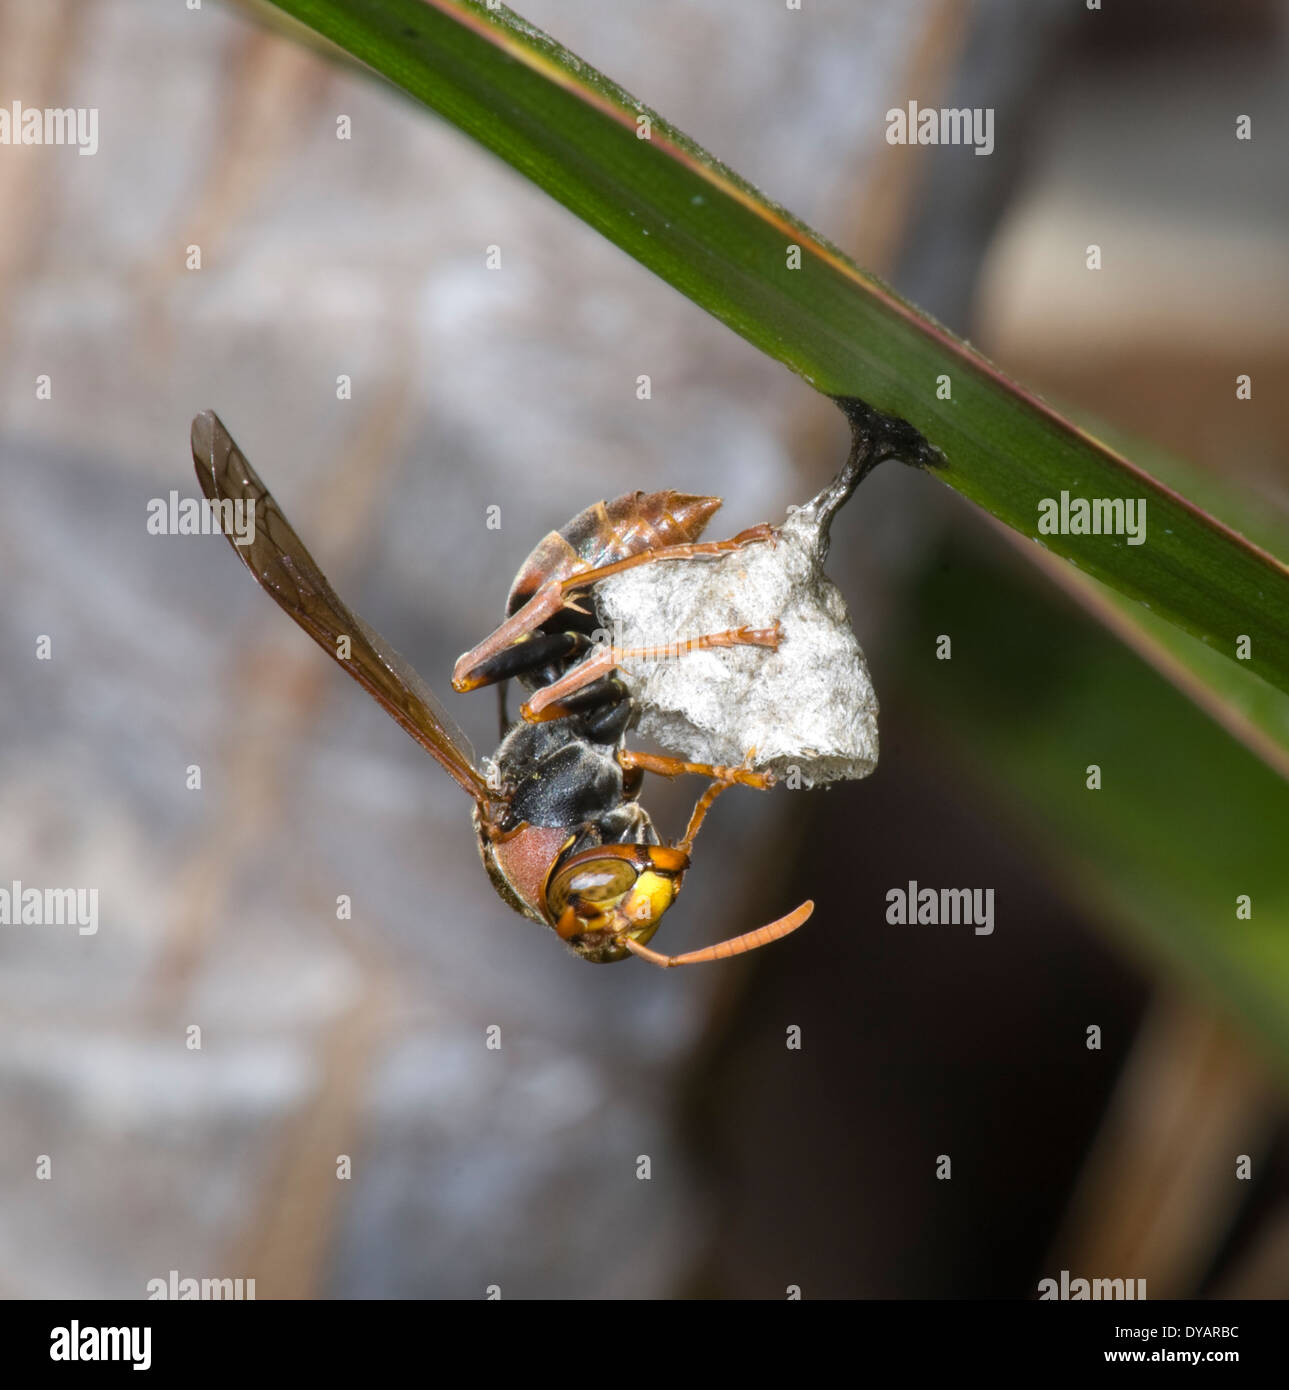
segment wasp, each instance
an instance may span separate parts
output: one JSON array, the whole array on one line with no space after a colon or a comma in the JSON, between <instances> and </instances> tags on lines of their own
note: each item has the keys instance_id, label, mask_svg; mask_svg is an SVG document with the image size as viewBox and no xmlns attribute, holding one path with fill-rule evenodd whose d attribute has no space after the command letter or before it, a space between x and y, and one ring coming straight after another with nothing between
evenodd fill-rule
<instances>
[{"instance_id":1,"label":"wasp","mask_svg":"<svg viewBox=\"0 0 1289 1390\"><path fill-rule=\"evenodd\" d=\"M699 539L722 499L671 492L637 492L589 507L535 546L509 590L504 621L456 664L451 682L458 693L497 686L503 738L487 772L480 770L467 739L412 668L342 602L216 414L206 411L192 422L192 452L200 486L213 508L252 506L252 535L244 545L224 526L232 547L267 593L425 749L472 799L474 827L483 864L499 896L517 912L552 929L578 956L602 964L634 955L664 968L733 957L786 936L811 917L813 901L756 930L683 955L663 955L647 945L681 890L698 830L716 797L734 784L766 789L774 778L749 766L722 767L629 750L624 741L638 711L617 669L624 660L652 653L605 644L594 598L596 583L639 564L694 561L776 541L774 528L761 524L721 542ZM638 799L646 773L670 778L690 774L709 779L679 840L665 845ZM768 628L743 627L688 639L685 647L779 646L778 624ZM859 466L856 452L828 493L830 508L840 506L873 459ZM516 721L505 716L505 687L514 678L529 692Z\"/></svg>"}]
</instances>

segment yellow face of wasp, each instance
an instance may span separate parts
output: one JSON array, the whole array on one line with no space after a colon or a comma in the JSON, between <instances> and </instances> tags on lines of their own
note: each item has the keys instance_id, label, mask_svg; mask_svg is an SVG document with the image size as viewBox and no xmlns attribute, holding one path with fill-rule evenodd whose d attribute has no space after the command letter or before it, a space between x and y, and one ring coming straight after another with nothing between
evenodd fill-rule
<instances>
[{"instance_id":1,"label":"yellow face of wasp","mask_svg":"<svg viewBox=\"0 0 1289 1390\"><path fill-rule=\"evenodd\" d=\"M630 891L621 902L619 912L629 926L628 935L645 945L656 930L661 918L675 900L677 890L674 877L651 869L640 873Z\"/></svg>"},{"instance_id":2,"label":"yellow face of wasp","mask_svg":"<svg viewBox=\"0 0 1289 1390\"><path fill-rule=\"evenodd\" d=\"M651 867L641 868L628 859L607 857L571 863L552 878L546 900L557 931L581 957L600 964L625 958L629 953L621 941L628 936L642 944L647 943L678 893L675 876Z\"/></svg>"}]
</instances>

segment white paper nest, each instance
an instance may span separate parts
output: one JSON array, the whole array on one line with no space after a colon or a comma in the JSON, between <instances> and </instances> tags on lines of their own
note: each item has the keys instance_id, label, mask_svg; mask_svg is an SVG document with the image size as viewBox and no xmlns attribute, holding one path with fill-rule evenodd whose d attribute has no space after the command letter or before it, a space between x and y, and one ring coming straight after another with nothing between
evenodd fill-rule
<instances>
[{"instance_id":1,"label":"white paper nest","mask_svg":"<svg viewBox=\"0 0 1289 1390\"><path fill-rule=\"evenodd\" d=\"M877 698L843 598L823 572L828 526L835 507L825 492L812 502L791 512L775 544L758 541L721 557L671 560L638 566L598 584L596 597L616 645L639 648L682 644L662 659L627 661L619 668L640 709L639 730L672 752L691 761L738 766L754 748L752 766L804 787L863 777L873 771L878 759ZM783 637L777 650L752 646L685 651L684 639L743 626L768 629L778 619Z\"/></svg>"}]
</instances>

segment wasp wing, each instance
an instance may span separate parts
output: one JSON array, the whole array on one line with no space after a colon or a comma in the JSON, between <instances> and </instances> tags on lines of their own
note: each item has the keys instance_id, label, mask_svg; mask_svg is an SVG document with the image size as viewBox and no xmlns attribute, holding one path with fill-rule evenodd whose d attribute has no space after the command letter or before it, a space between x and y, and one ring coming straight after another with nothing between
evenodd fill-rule
<instances>
[{"instance_id":1,"label":"wasp wing","mask_svg":"<svg viewBox=\"0 0 1289 1390\"><path fill-rule=\"evenodd\" d=\"M200 486L210 502L253 502L249 543L238 544L229 525L223 528L236 553L276 603L350 674L481 805L497 800L475 765L469 742L415 671L339 599L268 490L213 411L206 411L194 418L191 437L193 457Z\"/></svg>"}]
</instances>

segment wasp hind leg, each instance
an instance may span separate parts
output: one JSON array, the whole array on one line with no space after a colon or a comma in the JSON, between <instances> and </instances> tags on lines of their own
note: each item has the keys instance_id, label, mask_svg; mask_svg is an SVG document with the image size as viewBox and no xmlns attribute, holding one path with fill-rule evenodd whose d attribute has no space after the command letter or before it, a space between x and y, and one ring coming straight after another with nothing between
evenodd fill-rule
<instances>
[{"instance_id":1,"label":"wasp hind leg","mask_svg":"<svg viewBox=\"0 0 1289 1390\"><path fill-rule=\"evenodd\" d=\"M764 522L747 529L728 539L720 541L692 542L648 549L614 562L577 573L561 581L555 581L563 596L588 588L603 579L641 565L664 561L724 555L758 542L777 544L778 534L775 528Z\"/></svg>"},{"instance_id":2,"label":"wasp hind leg","mask_svg":"<svg viewBox=\"0 0 1289 1390\"><path fill-rule=\"evenodd\" d=\"M466 681L453 683L461 690L471 690L539 671L550 664L582 656L591 648L590 638L572 630L551 633L538 633L516 641L473 666Z\"/></svg>"}]
</instances>

